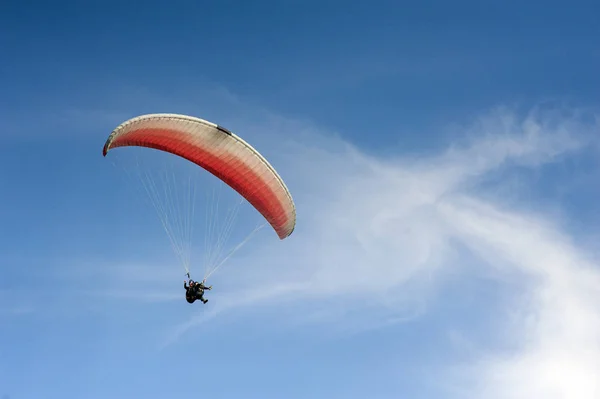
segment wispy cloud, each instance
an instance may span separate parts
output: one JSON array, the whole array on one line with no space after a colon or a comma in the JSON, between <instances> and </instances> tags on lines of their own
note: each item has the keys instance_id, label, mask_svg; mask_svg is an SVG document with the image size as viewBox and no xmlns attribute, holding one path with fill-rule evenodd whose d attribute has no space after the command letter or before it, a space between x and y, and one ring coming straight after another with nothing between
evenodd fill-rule
<instances>
[{"instance_id":1,"label":"wispy cloud","mask_svg":"<svg viewBox=\"0 0 600 399\"><path fill-rule=\"evenodd\" d=\"M494 349L477 353L477 360L466 375L468 384L453 387L466 396L493 398L570 397L591 398L598 394L600 365L600 270L550 216L531 213L526 206L508 208L502 198L477 185L491 173L496 173L496 187L503 184L501 172L515 165L535 169L569 156L590 145L596 124L586 125L578 116L556 117L556 112L533 112L523 117L501 109L481 119L468 130L469 139L441 154L424 158L404 158L381 160L368 156L340 141L335 152L324 150L315 138L288 148L293 150L286 157L285 174L293 187L298 205L299 224L294 236L282 243L265 244L243 260L244 268L231 265L248 285L261 287L252 294L234 294L235 299L221 298L211 314L191 319L177 328L169 342L215 314L243 306L303 306L302 321L361 330L410 319L424 313L449 271L464 272L460 246L480 259L477 273L500 280L509 291L514 283L522 291L506 304L502 314L490 316L504 327L492 341L504 338L514 345L510 352ZM480 338L464 333L462 341L476 340ZM299 322L297 315L287 322Z\"/></svg>"},{"instance_id":2,"label":"wispy cloud","mask_svg":"<svg viewBox=\"0 0 600 399\"><path fill-rule=\"evenodd\" d=\"M514 300L507 303L506 313L498 316L505 320L505 327L497 334L513 349L505 351L481 350L479 360L465 369L469 385L474 387L471 397L501 398L560 397L591 399L600 395L600 384L597 378L600 371L600 268L572 243L572 238L561 233L558 227L543 219L499 209L472 199L463 199L444 205L443 211L465 238L464 242L477 252L493 266L512 276L525 291L515 295Z\"/></svg>"}]
</instances>

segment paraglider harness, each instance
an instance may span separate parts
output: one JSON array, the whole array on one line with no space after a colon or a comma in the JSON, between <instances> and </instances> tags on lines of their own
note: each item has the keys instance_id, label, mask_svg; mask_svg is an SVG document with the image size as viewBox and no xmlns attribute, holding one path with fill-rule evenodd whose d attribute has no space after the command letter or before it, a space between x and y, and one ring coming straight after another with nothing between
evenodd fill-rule
<instances>
[{"instance_id":1,"label":"paraglider harness","mask_svg":"<svg viewBox=\"0 0 600 399\"><path fill-rule=\"evenodd\" d=\"M186 274L189 279L189 283L184 281L184 287L186 290L186 301L191 304L195 302L198 299L205 303L209 301L203 298L204 290L211 290L213 286L206 287L204 284L205 280L199 283L191 279L189 273Z\"/></svg>"}]
</instances>

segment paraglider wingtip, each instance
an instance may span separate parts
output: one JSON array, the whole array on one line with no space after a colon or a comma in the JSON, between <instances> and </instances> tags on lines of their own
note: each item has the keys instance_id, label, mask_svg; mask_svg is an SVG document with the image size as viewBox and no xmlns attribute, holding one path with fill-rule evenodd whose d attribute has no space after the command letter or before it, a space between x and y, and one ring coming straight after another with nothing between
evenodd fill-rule
<instances>
[{"instance_id":1,"label":"paraglider wingtip","mask_svg":"<svg viewBox=\"0 0 600 399\"><path fill-rule=\"evenodd\" d=\"M102 153L105 158L109 150L113 140L114 133L112 133L107 139L103 147L103 151Z\"/></svg>"},{"instance_id":2,"label":"paraglider wingtip","mask_svg":"<svg viewBox=\"0 0 600 399\"><path fill-rule=\"evenodd\" d=\"M281 235L279 236L280 240L283 240L289 237L290 236L291 236L295 229L295 225L287 234L283 235Z\"/></svg>"}]
</instances>

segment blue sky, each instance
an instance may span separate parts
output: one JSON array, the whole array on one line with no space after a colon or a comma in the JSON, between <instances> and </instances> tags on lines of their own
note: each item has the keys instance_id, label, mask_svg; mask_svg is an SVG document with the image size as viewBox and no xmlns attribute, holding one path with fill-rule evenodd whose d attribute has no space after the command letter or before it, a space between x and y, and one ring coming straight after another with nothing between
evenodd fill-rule
<instances>
[{"instance_id":1,"label":"blue sky","mask_svg":"<svg viewBox=\"0 0 600 399\"><path fill-rule=\"evenodd\" d=\"M197 389L200 395L222 398L533 398L598 398L600 365L600 272L598 268L598 131L600 6L593 2L431 1L418 3L325 1L199 2L63 2L53 3L8 1L0 7L0 118L4 149L0 164L0 340L0 393L12 398L170 398ZM299 222L292 237L282 242L265 229L214 274L208 305L189 306L183 298L183 274L153 211L100 152L109 131L128 118L155 111L189 114L224 125L252 143L278 169L295 197ZM230 245L252 229L258 218L246 207Z\"/></svg>"}]
</instances>

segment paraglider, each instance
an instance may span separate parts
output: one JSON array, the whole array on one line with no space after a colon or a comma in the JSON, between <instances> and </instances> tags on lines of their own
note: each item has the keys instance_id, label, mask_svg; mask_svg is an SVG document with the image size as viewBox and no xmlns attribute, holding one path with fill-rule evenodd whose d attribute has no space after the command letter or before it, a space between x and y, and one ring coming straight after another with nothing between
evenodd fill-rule
<instances>
[{"instance_id":1,"label":"paraglider","mask_svg":"<svg viewBox=\"0 0 600 399\"><path fill-rule=\"evenodd\" d=\"M176 114L149 114L136 117L126 121L113 130L106 141L103 150L103 156L118 147L136 147L152 149L187 161L210 173L238 194L254 208L267 222L281 240L290 236L295 229L296 219L296 210L291 194L279 174L260 153L244 140L228 130L218 125L199 118ZM171 188L158 189L156 182L152 181L144 187L156 209L174 249L182 262L188 277L191 260L188 253L191 243L182 241L190 240L193 224L188 216L177 221L173 208L177 204L172 198L160 203L158 193L171 194ZM219 262L212 259L203 281L227 260L231 253ZM201 284L196 287L203 293L205 289L210 289ZM223 240L220 234L217 241L220 250ZM245 238L232 252L238 249L249 238ZM189 297L199 299L206 303L202 295ZM228 224L225 229L228 233L232 226ZM142 174L145 179L148 175L144 170ZM177 237L177 227L182 237ZM192 204L188 213L193 213ZM186 292L190 291L186 282Z\"/></svg>"},{"instance_id":2,"label":"paraglider","mask_svg":"<svg viewBox=\"0 0 600 399\"><path fill-rule=\"evenodd\" d=\"M191 304L198 300L202 301L205 304L209 301L203 297L204 290L211 290L213 286L206 287L203 282L198 283L191 279L190 278L188 286L188 281L184 280L184 288L186 291L186 301Z\"/></svg>"}]
</instances>

